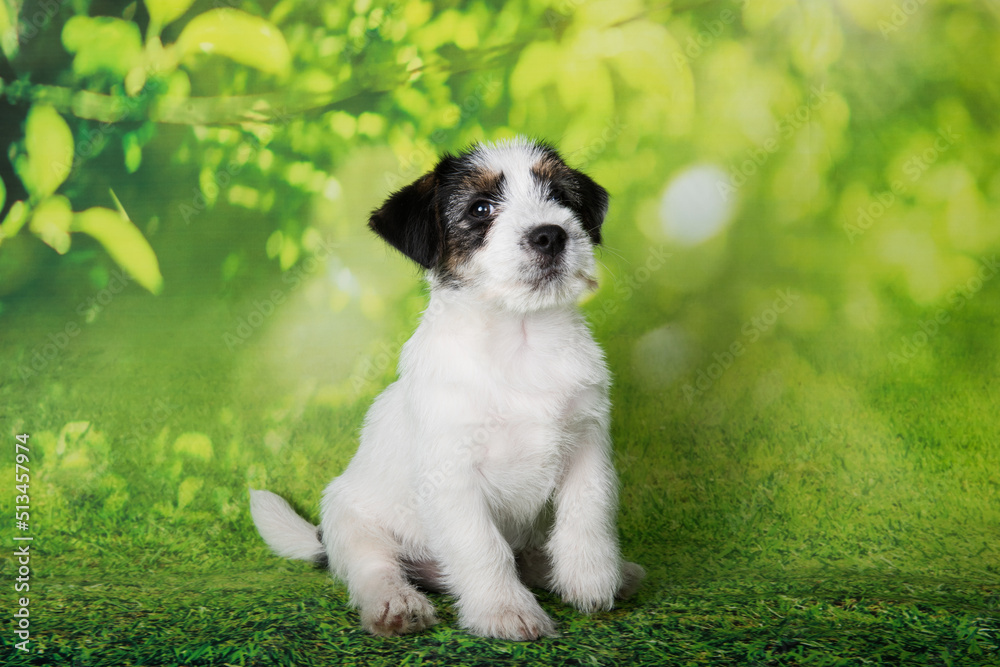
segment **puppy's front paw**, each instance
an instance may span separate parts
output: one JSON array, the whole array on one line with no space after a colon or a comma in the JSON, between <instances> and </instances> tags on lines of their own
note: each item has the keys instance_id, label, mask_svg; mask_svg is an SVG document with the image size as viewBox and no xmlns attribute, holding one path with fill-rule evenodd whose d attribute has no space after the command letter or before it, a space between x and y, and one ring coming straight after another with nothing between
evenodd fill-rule
<instances>
[{"instance_id":1,"label":"puppy's front paw","mask_svg":"<svg viewBox=\"0 0 1000 667\"><path fill-rule=\"evenodd\" d=\"M622 562L620 573L620 577L596 577L588 581L578 580L564 590L563 599L581 612L590 613L601 610L609 610L613 607L615 599L624 599L633 595L638 589L641 582L645 576L645 570L639 565L629 562Z\"/></svg>"},{"instance_id":2,"label":"puppy's front paw","mask_svg":"<svg viewBox=\"0 0 1000 667\"><path fill-rule=\"evenodd\" d=\"M612 597L584 597L576 598L564 597L564 601L569 604L582 613L590 614L599 611L607 611L613 608L614 602Z\"/></svg>"},{"instance_id":3,"label":"puppy's front paw","mask_svg":"<svg viewBox=\"0 0 1000 667\"><path fill-rule=\"evenodd\" d=\"M554 622L534 600L533 604L522 607L502 607L489 611L474 618L464 619L464 624L472 633L483 636L516 641L535 640L543 636L556 636L556 627Z\"/></svg>"},{"instance_id":4,"label":"puppy's front paw","mask_svg":"<svg viewBox=\"0 0 1000 667\"><path fill-rule=\"evenodd\" d=\"M361 607L361 618L363 628L372 634L382 636L392 636L421 631L437 623L433 607L426 596L411 588L399 588L388 592L380 598Z\"/></svg>"},{"instance_id":5,"label":"puppy's front paw","mask_svg":"<svg viewBox=\"0 0 1000 667\"><path fill-rule=\"evenodd\" d=\"M590 572L588 576L577 576L561 584L559 588L563 601L571 605L579 611L587 614L612 609L614 605L615 593L620 587L620 577L613 567L601 572Z\"/></svg>"}]
</instances>

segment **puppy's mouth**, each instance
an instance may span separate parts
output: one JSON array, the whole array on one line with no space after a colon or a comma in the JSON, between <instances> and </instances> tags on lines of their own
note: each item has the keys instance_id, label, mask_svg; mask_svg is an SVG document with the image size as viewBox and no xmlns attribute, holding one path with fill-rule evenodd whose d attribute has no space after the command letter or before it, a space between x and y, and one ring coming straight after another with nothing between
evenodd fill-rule
<instances>
[{"instance_id":1,"label":"puppy's mouth","mask_svg":"<svg viewBox=\"0 0 1000 667\"><path fill-rule=\"evenodd\" d=\"M538 289L558 288L560 283L564 282L567 272L564 267L562 262L554 261L556 262L548 261L535 266L528 277L527 281L531 287Z\"/></svg>"},{"instance_id":2,"label":"puppy's mouth","mask_svg":"<svg viewBox=\"0 0 1000 667\"><path fill-rule=\"evenodd\" d=\"M599 288L599 284L595 277L586 273L583 271L577 271L576 277L580 279L585 285L589 291L595 291Z\"/></svg>"},{"instance_id":3,"label":"puppy's mouth","mask_svg":"<svg viewBox=\"0 0 1000 667\"><path fill-rule=\"evenodd\" d=\"M562 268L555 266L543 268L537 272L535 282L538 284L542 285L561 280L563 273Z\"/></svg>"},{"instance_id":4,"label":"puppy's mouth","mask_svg":"<svg viewBox=\"0 0 1000 667\"><path fill-rule=\"evenodd\" d=\"M586 289L592 291L598 289L598 283L596 279L581 269L571 273L564 266L554 265L536 269L528 282L532 289L541 291L552 290L557 290L569 287L571 277L580 281Z\"/></svg>"}]
</instances>

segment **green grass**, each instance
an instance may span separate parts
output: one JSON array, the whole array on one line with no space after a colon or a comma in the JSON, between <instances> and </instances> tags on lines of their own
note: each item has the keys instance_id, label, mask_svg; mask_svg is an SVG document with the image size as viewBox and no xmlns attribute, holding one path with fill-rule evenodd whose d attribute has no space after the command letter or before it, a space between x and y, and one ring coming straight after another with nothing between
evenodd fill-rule
<instances>
[{"instance_id":1,"label":"green grass","mask_svg":"<svg viewBox=\"0 0 1000 667\"><path fill-rule=\"evenodd\" d=\"M122 294L39 374L22 382L16 369L73 314L75 302L8 300L0 328L3 437L29 432L32 455L32 654L15 651L8 620L1 637L8 665L260 665L400 664L707 665L992 665L1000 662L1000 435L994 413L1000 387L989 375L954 373L964 357L961 346L943 333L932 352L902 369L890 369L885 357L899 337L851 339L841 332L803 337L781 329L754 345L699 399L688 403L681 387L699 368L697 360L675 384L654 387L636 370L633 343L649 326L643 293L627 306L629 312L597 329L616 375L613 437L622 485L620 525L624 553L650 572L641 594L611 612L584 617L545 593L539 599L560 624L560 637L522 644L472 638L458 627L449 597L434 596L442 623L421 635L384 640L364 635L341 587L323 572L269 555L250 523L245 494L250 485L278 491L314 519L321 488L348 463L367 404L392 374L391 368L352 383L365 358L411 325L420 302L415 289L402 306L400 321L360 347L337 382L302 376L312 359L276 357L277 316L234 352L220 341L246 303ZM705 359L739 335L739 325L705 338ZM13 512L13 493L0 496L2 513ZM12 580L13 559L3 559L3 579Z\"/></svg>"},{"instance_id":2,"label":"green grass","mask_svg":"<svg viewBox=\"0 0 1000 667\"><path fill-rule=\"evenodd\" d=\"M997 589L975 584L815 577L774 581L750 573L723 580L691 579L652 582L642 594L614 611L585 618L544 594L541 603L560 622L561 636L527 644L474 638L458 629L447 596L434 596L442 623L421 635L388 639L370 637L360 630L356 613L347 609L343 588L330 586L327 576L304 565L272 567L219 574L156 571L145 577L96 573L91 578L43 579L44 610L39 613L35 652L6 664L151 665L380 665L487 665L497 663L572 665L802 665L899 664L928 665L995 664L999 634Z\"/></svg>"}]
</instances>

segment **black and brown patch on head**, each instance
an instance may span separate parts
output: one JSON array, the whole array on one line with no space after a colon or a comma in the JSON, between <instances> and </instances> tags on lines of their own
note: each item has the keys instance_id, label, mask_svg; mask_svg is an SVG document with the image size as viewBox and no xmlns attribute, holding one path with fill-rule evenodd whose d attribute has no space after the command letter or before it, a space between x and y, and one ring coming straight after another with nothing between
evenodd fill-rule
<instances>
[{"instance_id":1,"label":"black and brown patch on head","mask_svg":"<svg viewBox=\"0 0 1000 667\"><path fill-rule=\"evenodd\" d=\"M538 144L540 156L531 169L532 176L542 188L546 188L550 198L574 212L595 245L601 243L601 227L608 209L609 197L607 191L585 174L569 167L554 148L546 144Z\"/></svg>"},{"instance_id":2,"label":"black and brown patch on head","mask_svg":"<svg viewBox=\"0 0 1000 667\"><path fill-rule=\"evenodd\" d=\"M442 277L456 277L460 266L485 244L487 236L496 218L503 206L505 177L502 172L491 169L474 159L474 151L463 155L447 165L447 176L443 180L441 195L447 221L445 250L440 273Z\"/></svg>"},{"instance_id":3,"label":"black and brown patch on head","mask_svg":"<svg viewBox=\"0 0 1000 667\"><path fill-rule=\"evenodd\" d=\"M474 159L475 150L457 156L446 154L431 172L389 197L382 207L372 213L368 226L386 241L425 268L438 270L439 276L447 282L457 281L457 268L485 243L487 233L501 208L505 181L503 173L485 167Z\"/></svg>"},{"instance_id":4,"label":"black and brown patch on head","mask_svg":"<svg viewBox=\"0 0 1000 667\"><path fill-rule=\"evenodd\" d=\"M405 255L425 268L431 268L437 264L442 256L445 236L438 196L439 180L434 171L423 176L413 183L391 195L380 208L372 212L369 221L369 227L387 242Z\"/></svg>"}]
</instances>

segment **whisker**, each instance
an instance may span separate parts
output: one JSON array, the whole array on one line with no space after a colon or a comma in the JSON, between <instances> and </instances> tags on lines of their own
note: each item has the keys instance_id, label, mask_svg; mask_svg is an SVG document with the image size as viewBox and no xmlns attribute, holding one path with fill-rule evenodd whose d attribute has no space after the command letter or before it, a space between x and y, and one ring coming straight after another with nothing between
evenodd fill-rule
<instances>
[{"instance_id":1,"label":"whisker","mask_svg":"<svg viewBox=\"0 0 1000 667\"><path fill-rule=\"evenodd\" d=\"M605 272L611 277L612 281L616 282L618 281L618 277L612 269L604 262L599 259L595 258L595 260L600 266L604 268Z\"/></svg>"},{"instance_id":2,"label":"whisker","mask_svg":"<svg viewBox=\"0 0 1000 667\"><path fill-rule=\"evenodd\" d=\"M626 259L624 255L613 248L609 246L601 245L599 247L601 252L607 252L612 255L622 260Z\"/></svg>"}]
</instances>

